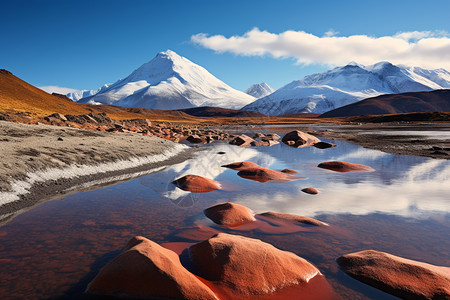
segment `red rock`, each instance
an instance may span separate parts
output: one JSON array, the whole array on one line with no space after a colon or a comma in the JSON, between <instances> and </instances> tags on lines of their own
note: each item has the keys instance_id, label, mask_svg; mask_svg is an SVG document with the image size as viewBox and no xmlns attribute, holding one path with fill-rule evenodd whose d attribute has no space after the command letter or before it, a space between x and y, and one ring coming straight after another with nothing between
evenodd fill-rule
<instances>
[{"instance_id":1,"label":"red rock","mask_svg":"<svg viewBox=\"0 0 450 300\"><path fill-rule=\"evenodd\" d=\"M310 187L308 187L301 190L301 191L305 193L315 195L320 193L316 188Z\"/></svg>"},{"instance_id":2,"label":"red rock","mask_svg":"<svg viewBox=\"0 0 450 300\"><path fill-rule=\"evenodd\" d=\"M337 146L334 144L329 143L325 142L317 142L319 143L315 143L313 146L320 149L325 149L335 147Z\"/></svg>"},{"instance_id":3,"label":"red rock","mask_svg":"<svg viewBox=\"0 0 450 300\"><path fill-rule=\"evenodd\" d=\"M282 220L290 222L296 224L303 224L319 226L328 226L328 224L320 221L316 219L308 217L284 213L270 212L266 212L259 215L266 217L274 219Z\"/></svg>"},{"instance_id":4,"label":"red rock","mask_svg":"<svg viewBox=\"0 0 450 300\"><path fill-rule=\"evenodd\" d=\"M290 252L280 250L259 240L230 234L220 233L207 240L194 245L189 248L190 256L195 266L199 271L199 275L206 279L231 289L236 298L245 295L255 295L268 294L287 287L299 284L307 285L308 281L316 276L321 275L318 269L306 260Z\"/></svg>"},{"instance_id":5,"label":"red rock","mask_svg":"<svg viewBox=\"0 0 450 300\"><path fill-rule=\"evenodd\" d=\"M298 172L292 169L287 168L280 171L281 172L288 174L297 174Z\"/></svg>"},{"instance_id":6,"label":"red rock","mask_svg":"<svg viewBox=\"0 0 450 300\"><path fill-rule=\"evenodd\" d=\"M312 135L309 134L298 130L296 130L286 134L282 139L282 142L289 145L290 146L298 148L306 147L307 146L311 146L319 142L320 142L320 140Z\"/></svg>"},{"instance_id":7,"label":"red rock","mask_svg":"<svg viewBox=\"0 0 450 300\"><path fill-rule=\"evenodd\" d=\"M342 270L352 277L360 281L391 294L404 299L450 299L450 268L433 265L403 258L386 253L373 250L367 250L359 252L353 253L342 256L336 260Z\"/></svg>"},{"instance_id":8,"label":"red rock","mask_svg":"<svg viewBox=\"0 0 450 300\"><path fill-rule=\"evenodd\" d=\"M215 223L220 225L235 226L241 225L245 223L255 221L254 215L253 211L246 207L235 203L226 202L226 203L219 204L208 208L204 210L204 214Z\"/></svg>"},{"instance_id":9,"label":"red rock","mask_svg":"<svg viewBox=\"0 0 450 300\"><path fill-rule=\"evenodd\" d=\"M273 170L266 168L258 167L260 168L247 168L240 171L238 173L239 176L248 179L264 183L265 182L273 180L278 181L290 181L297 178L291 175L278 171Z\"/></svg>"},{"instance_id":10,"label":"red rock","mask_svg":"<svg viewBox=\"0 0 450 300\"><path fill-rule=\"evenodd\" d=\"M230 144L239 146L243 147L247 147L251 145L251 141L252 143L254 140L248 136L244 134L243 134L236 137L228 143Z\"/></svg>"},{"instance_id":11,"label":"red rock","mask_svg":"<svg viewBox=\"0 0 450 300\"><path fill-rule=\"evenodd\" d=\"M367 172L372 171L374 170L370 167L365 165L360 164L356 164L342 161L331 161L327 162L319 163L318 167L321 168L328 169L333 171L342 172Z\"/></svg>"},{"instance_id":12,"label":"red rock","mask_svg":"<svg viewBox=\"0 0 450 300\"><path fill-rule=\"evenodd\" d=\"M211 179L196 175L187 175L172 182L174 184L179 188L183 190L197 193L201 193L210 192L221 188L220 184L216 181Z\"/></svg>"},{"instance_id":13,"label":"red rock","mask_svg":"<svg viewBox=\"0 0 450 300\"><path fill-rule=\"evenodd\" d=\"M225 165L222 165L222 167L230 168L231 169L238 170L238 171L250 168L257 168L261 167L257 164L249 161L246 161L242 162L237 162Z\"/></svg>"},{"instance_id":14,"label":"red rock","mask_svg":"<svg viewBox=\"0 0 450 300\"><path fill-rule=\"evenodd\" d=\"M86 292L90 294L99 295L104 295L120 297L154 298L197 299L217 299L214 293L203 283L196 277L181 265L178 255L173 251L166 249L155 243L143 237L134 237L128 244L124 252L115 258L102 268L99 273L89 285Z\"/></svg>"}]
</instances>

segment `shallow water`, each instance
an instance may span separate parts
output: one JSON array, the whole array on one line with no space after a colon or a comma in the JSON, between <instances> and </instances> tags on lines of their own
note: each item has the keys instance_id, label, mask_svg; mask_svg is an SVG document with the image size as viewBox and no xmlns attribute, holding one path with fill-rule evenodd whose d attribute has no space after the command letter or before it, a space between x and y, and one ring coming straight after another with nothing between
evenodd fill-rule
<instances>
[{"instance_id":1,"label":"shallow water","mask_svg":"<svg viewBox=\"0 0 450 300\"><path fill-rule=\"evenodd\" d=\"M335 260L340 255L366 249L373 249L416 260L450 267L450 161L419 157L388 154L333 140L337 147L322 150L311 147L296 149L282 144L270 147L242 148L225 144L210 144L194 158L156 173L106 187L70 195L62 199L44 203L19 216L0 228L0 299L80 298L86 286L104 264L118 254L129 239L136 235L142 235L159 243L178 242L174 247L193 241L192 236L198 232L185 230L198 224L221 231L258 238L281 249L291 251L315 264L338 294L345 299L387 299L395 298L359 282L340 272ZM243 228L227 229L214 224L202 214L204 208L227 201L243 204L258 213L269 211L283 212L313 217L330 224L329 228L309 229L291 233L268 232L257 228L249 229ZM277 170L288 168L297 170L305 179L288 182L272 182L262 183L239 177L236 171L220 167L224 164L245 160L253 161L265 167ZM219 181L224 189L202 194L193 194L176 188L170 182L186 174L202 175ZM321 161L340 160L371 166L376 171L364 173L339 173L316 167ZM306 187L314 187L320 190L320 195L310 195L300 191ZM278 128L279 133L292 130L288 128Z\"/></svg>"}]
</instances>

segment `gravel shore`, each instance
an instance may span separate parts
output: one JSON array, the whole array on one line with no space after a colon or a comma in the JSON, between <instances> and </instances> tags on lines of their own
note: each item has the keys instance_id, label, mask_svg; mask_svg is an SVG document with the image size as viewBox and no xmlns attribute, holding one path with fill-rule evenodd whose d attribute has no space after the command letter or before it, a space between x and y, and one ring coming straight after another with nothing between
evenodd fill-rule
<instances>
[{"instance_id":1,"label":"gravel shore","mask_svg":"<svg viewBox=\"0 0 450 300\"><path fill-rule=\"evenodd\" d=\"M29 125L0 121L0 216L13 213L44 199L64 192L75 186L79 186L105 178L116 180L126 174L148 172L152 170L160 169L165 166L183 161L191 156L196 150L190 147L159 138L144 136L137 134L97 132L72 128L44 125Z\"/></svg>"}]
</instances>

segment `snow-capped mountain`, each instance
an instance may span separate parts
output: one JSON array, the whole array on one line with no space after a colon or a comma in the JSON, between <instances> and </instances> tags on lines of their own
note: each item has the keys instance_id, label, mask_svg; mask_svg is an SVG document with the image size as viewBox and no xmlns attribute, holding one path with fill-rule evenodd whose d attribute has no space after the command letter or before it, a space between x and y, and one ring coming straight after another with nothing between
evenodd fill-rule
<instances>
[{"instance_id":1,"label":"snow-capped mountain","mask_svg":"<svg viewBox=\"0 0 450 300\"><path fill-rule=\"evenodd\" d=\"M124 79L120 80L94 95L80 100L80 102L96 104L110 104L129 107L140 107L158 109L179 109L203 106L217 106L227 108L239 109L255 100L255 98L240 91L234 89L212 75L207 70L170 50L158 53L155 58L141 66Z\"/></svg>"},{"instance_id":2,"label":"snow-capped mountain","mask_svg":"<svg viewBox=\"0 0 450 300\"><path fill-rule=\"evenodd\" d=\"M102 91L109 87L109 86L110 85L106 84L97 90L79 90L72 92L67 93L66 96L74 101L78 101L83 98L89 97L94 95L101 91Z\"/></svg>"},{"instance_id":3,"label":"snow-capped mountain","mask_svg":"<svg viewBox=\"0 0 450 300\"><path fill-rule=\"evenodd\" d=\"M255 84L251 85L248 89L244 91L245 93L254 97L258 99L266 96L274 92L275 90L267 84L263 82L264 83Z\"/></svg>"},{"instance_id":4,"label":"snow-capped mountain","mask_svg":"<svg viewBox=\"0 0 450 300\"><path fill-rule=\"evenodd\" d=\"M261 98L241 109L257 111L270 115L305 112L321 113L371 97L377 96L381 94L388 94L423 91L450 88L450 73L444 69L428 70L416 67L411 67L400 65L396 66L388 62L382 62L369 66L365 66L353 63L324 72L307 76L300 80L294 81L277 90L268 96Z\"/></svg>"}]
</instances>

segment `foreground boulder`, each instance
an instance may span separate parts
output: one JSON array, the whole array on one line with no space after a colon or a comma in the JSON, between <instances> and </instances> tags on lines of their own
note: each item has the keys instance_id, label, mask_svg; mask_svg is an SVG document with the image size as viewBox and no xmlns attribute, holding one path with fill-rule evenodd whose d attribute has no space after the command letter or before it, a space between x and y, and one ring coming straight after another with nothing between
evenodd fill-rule
<instances>
[{"instance_id":1,"label":"foreground boulder","mask_svg":"<svg viewBox=\"0 0 450 300\"><path fill-rule=\"evenodd\" d=\"M248 136L244 134L243 134L236 137L232 140L229 143L229 144L245 147L251 146L251 143L255 141L255 140Z\"/></svg>"},{"instance_id":2,"label":"foreground boulder","mask_svg":"<svg viewBox=\"0 0 450 300\"><path fill-rule=\"evenodd\" d=\"M272 212L266 212L259 215L273 219L282 220L298 225L302 225L307 224L305 225L324 226L328 226L328 224L320 221L316 219L308 217L296 215L284 213Z\"/></svg>"},{"instance_id":3,"label":"foreground boulder","mask_svg":"<svg viewBox=\"0 0 450 300\"><path fill-rule=\"evenodd\" d=\"M216 181L211 179L196 175L187 175L172 182L174 184L179 188L183 190L197 193L201 193L210 192L221 188L220 184Z\"/></svg>"},{"instance_id":4,"label":"foreground boulder","mask_svg":"<svg viewBox=\"0 0 450 300\"><path fill-rule=\"evenodd\" d=\"M319 163L318 167L321 168L327 169L338 172L367 172L374 171L374 169L368 166L360 164L356 164L342 161L331 161L327 162Z\"/></svg>"},{"instance_id":5,"label":"foreground boulder","mask_svg":"<svg viewBox=\"0 0 450 300\"><path fill-rule=\"evenodd\" d=\"M306 260L290 252L280 250L271 245L256 239L222 233L220 233L207 240L194 245L189 248L190 256L195 266L199 271L199 275L206 279L217 283L233 290L233 295L256 295L267 294L291 286L299 284L307 284L309 280L318 275L321 275L318 269Z\"/></svg>"},{"instance_id":6,"label":"foreground boulder","mask_svg":"<svg viewBox=\"0 0 450 300\"><path fill-rule=\"evenodd\" d=\"M188 136L186 140L190 142L191 143L195 143L193 144L199 143L203 143L206 141L203 139L198 135L191 135L189 136Z\"/></svg>"},{"instance_id":7,"label":"foreground boulder","mask_svg":"<svg viewBox=\"0 0 450 300\"><path fill-rule=\"evenodd\" d=\"M257 168L261 167L257 164L253 162L247 161L243 161L245 162L237 162L225 165L222 165L222 167L224 167L240 171L241 170L252 168Z\"/></svg>"},{"instance_id":8,"label":"foreground boulder","mask_svg":"<svg viewBox=\"0 0 450 300\"><path fill-rule=\"evenodd\" d=\"M320 140L314 136L304 132L297 130L296 130L286 134L282 139L282 142L288 145L296 148L300 148L313 145L320 142Z\"/></svg>"},{"instance_id":9,"label":"foreground boulder","mask_svg":"<svg viewBox=\"0 0 450 300\"><path fill-rule=\"evenodd\" d=\"M391 294L404 299L450 299L450 268L437 266L403 258L386 253L373 250L368 250L345 255L338 258L337 262L342 270L354 278L360 281Z\"/></svg>"},{"instance_id":10,"label":"foreground boulder","mask_svg":"<svg viewBox=\"0 0 450 300\"><path fill-rule=\"evenodd\" d=\"M265 168L260 167L258 168L247 168L242 170L238 172L238 176L248 179L264 183L265 182L273 180L276 181L290 181L298 178L286 173Z\"/></svg>"},{"instance_id":11,"label":"foreground boulder","mask_svg":"<svg viewBox=\"0 0 450 300\"><path fill-rule=\"evenodd\" d=\"M215 223L221 225L233 226L237 226L243 224L247 222L255 221L254 215L253 211L246 207L241 205L228 202L220 204L208 208L204 210L204 214Z\"/></svg>"},{"instance_id":12,"label":"foreground boulder","mask_svg":"<svg viewBox=\"0 0 450 300\"><path fill-rule=\"evenodd\" d=\"M166 249L155 243L143 237L133 237L128 244L125 251L108 263L99 273L89 285L86 292L92 294L132 298L152 298L195 299L217 299L214 293L203 283L196 277L181 265L178 255L173 251Z\"/></svg>"}]
</instances>

